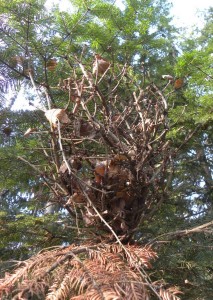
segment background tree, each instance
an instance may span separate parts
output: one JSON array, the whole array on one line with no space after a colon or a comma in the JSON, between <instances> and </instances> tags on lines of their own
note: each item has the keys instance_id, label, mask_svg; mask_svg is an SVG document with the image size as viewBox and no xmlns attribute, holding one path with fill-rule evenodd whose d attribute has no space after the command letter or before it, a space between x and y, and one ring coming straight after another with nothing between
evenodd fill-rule
<instances>
[{"instance_id":1,"label":"background tree","mask_svg":"<svg viewBox=\"0 0 213 300\"><path fill-rule=\"evenodd\" d=\"M160 270L166 269L176 273L175 279L182 283L186 298L195 299L200 298L207 299L211 299L212 291L211 283L212 279L212 263L208 264L212 259L211 243L212 241L212 227L208 228L199 228L201 224L212 225L212 162L212 72L211 39L209 39L209 35L212 30L211 18L212 10L211 8L205 17L206 23L203 29L193 37L184 41L182 45L183 54L177 58L176 71L176 76L184 78L185 86L181 89L170 95L169 98L174 109L170 110L171 125L169 134L175 146L179 149L179 153L173 163L173 179L171 182L171 190L167 201L163 204L159 213L154 216L154 221L150 226L149 235L156 237L156 232L165 241L166 237L165 232L174 232L174 234L168 236L167 243L160 247L163 252L162 259L158 261ZM175 230L180 229L198 227L198 230L191 235L187 237L184 232L177 232L175 235ZM170 276L167 280L173 280Z\"/></svg>"},{"instance_id":2,"label":"background tree","mask_svg":"<svg viewBox=\"0 0 213 300\"><path fill-rule=\"evenodd\" d=\"M31 2L14 1L2 5L2 22L1 67L3 71L2 90L6 92L8 83L18 89L22 86L30 90L28 97L33 105L49 111L50 128L42 111L11 113L9 109L2 114L2 151L4 162L1 175L4 180L1 188L3 237L8 232L8 237L3 239L2 248L3 258L23 258L44 247L76 241L85 237L101 246L96 263L103 263L102 251L113 254L116 263L116 254L130 249L104 250L100 243L104 240L112 243L116 236L125 243L133 238L140 244L155 243L162 259L157 262L153 277L156 282L142 280L138 294L144 299L147 292L142 285L147 284L154 295L162 298L173 297L163 282L157 281L163 277L174 284L183 285L186 299L196 297L193 291L211 293L210 281L211 271L206 264L212 254L208 249L202 257L202 263L195 265L205 251L197 251L198 245L209 249L209 230L211 214L206 212L212 191L210 173L211 169L210 144L205 148L206 135L210 140L211 115L207 113L210 105L209 87L211 76L209 69L209 45L204 39L205 34L196 41L203 40L202 59L195 41L188 43L196 50L186 49L182 57L177 59L173 39L174 29L169 24L168 7L165 1L150 1L143 5L138 1L126 2L125 8L121 10L108 1L73 2L73 14L59 12L56 8L50 13L45 11L42 1ZM57 289L64 292L63 283L58 283L58 288L53 288L59 264L52 267L49 261L50 274L54 274L52 281L43 280L42 292L55 294ZM60 263L77 254L79 250L72 246L60 254L61 248L52 253L53 262L57 256ZM175 231L206 223L205 227L198 228L202 233L188 239L185 231ZM93 53L99 53L106 59L105 64L110 69L100 70L101 58ZM140 259L143 266L147 252L151 259L155 256L150 250L142 252ZM189 85L177 88L177 77L186 81ZM60 276L74 270L75 261L71 260L70 271L62 269ZM130 255L130 260L133 264L138 278L138 262ZM163 234L171 242L164 244L156 237ZM94 244L79 252L91 255ZM33 281L25 292L38 291ZM165 74L171 74L172 79L164 82L161 77ZM57 117L64 125L55 124L54 114L61 112ZM13 284L10 278L3 282L3 287ZM25 171L21 177L17 170L19 164ZM24 270L25 274L31 272L31 263ZM11 180L4 175L10 171L13 175ZM50 253L38 258L42 263ZM91 266L89 261L84 261L83 268ZM202 281L203 287L199 283L201 274L206 274ZM7 130L12 124L14 129L9 135ZM137 255L137 249L131 248L131 252ZM162 92L167 95L168 107ZM84 229L83 220L90 227ZM184 250L180 256L177 247ZM83 286L84 292L88 284L87 280ZM128 283L125 290L129 298ZM211 29L207 22L206 33ZM176 62L176 74L172 73ZM79 292L79 280L75 288ZM190 165L191 177L187 176ZM94 71L92 76L92 64L94 60ZM141 227L135 231L140 220ZM169 109L169 124L166 116ZM192 159L196 153L198 160ZM32 267L37 258L32 259ZM165 272L168 267L172 272ZM103 282L98 282L103 289ZM205 228L207 239L203 234ZM21 275L18 269L17 278ZM84 270L84 276L89 276Z\"/></svg>"}]
</instances>

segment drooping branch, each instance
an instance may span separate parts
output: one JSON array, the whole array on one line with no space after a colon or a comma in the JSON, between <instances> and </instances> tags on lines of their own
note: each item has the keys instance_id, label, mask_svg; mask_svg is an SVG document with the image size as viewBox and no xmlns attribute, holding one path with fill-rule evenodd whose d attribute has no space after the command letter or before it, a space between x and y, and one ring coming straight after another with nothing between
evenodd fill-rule
<instances>
[{"instance_id":1,"label":"drooping branch","mask_svg":"<svg viewBox=\"0 0 213 300\"><path fill-rule=\"evenodd\" d=\"M165 233L157 237L151 241L150 240L149 245L152 245L159 242L161 238L165 238L169 240L176 238L183 238L192 234L197 233L207 233L212 234L213 230L213 221L211 221L206 223L189 229L179 230L172 232Z\"/></svg>"}]
</instances>

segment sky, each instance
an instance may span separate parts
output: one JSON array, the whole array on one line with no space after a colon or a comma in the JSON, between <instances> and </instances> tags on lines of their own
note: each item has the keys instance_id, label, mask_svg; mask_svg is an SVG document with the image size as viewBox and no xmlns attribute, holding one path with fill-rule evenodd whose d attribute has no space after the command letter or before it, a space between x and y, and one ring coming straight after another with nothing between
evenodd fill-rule
<instances>
[{"instance_id":1,"label":"sky","mask_svg":"<svg viewBox=\"0 0 213 300\"><path fill-rule=\"evenodd\" d=\"M193 25L197 25L201 27L202 27L202 18L200 17L199 16L198 12L207 9L211 6L213 6L212 1L213 0L170 0L170 1L173 5L172 9L171 10L171 16L174 16L173 24L179 27L187 27L187 32L190 33L193 29ZM68 8L71 8L70 1L68 0L47 0L47 6L51 6L51 5L56 3L60 3L59 7L63 10L68 10ZM27 100L23 101L24 100L23 94L19 96L23 99L22 101L23 103L22 109L34 109L30 107L29 108ZM16 101L13 107L14 110L19 109L20 109L20 101ZM116 0L116 5L121 5L122 0Z\"/></svg>"},{"instance_id":2,"label":"sky","mask_svg":"<svg viewBox=\"0 0 213 300\"><path fill-rule=\"evenodd\" d=\"M202 26L202 18L199 17L198 12L207 9L211 6L213 6L213 1L211 0L171 0L169 1L173 4L173 8L171 9L171 13L174 17L174 24L178 26L181 26L188 27L188 31L193 25L198 25Z\"/></svg>"},{"instance_id":3,"label":"sky","mask_svg":"<svg viewBox=\"0 0 213 300\"><path fill-rule=\"evenodd\" d=\"M172 3L173 6L171 10L171 15L175 17L173 23L179 27L188 27L189 32L191 27L194 25L198 25L202 26L202 21L199 17L197 13L202 10L207 9L211 6L213 6L213 1L211 0L171 0L168 2ZM68 0L47 0L47 5L50 5L54 3L60 3L61 10L66 10L69 6L70 8L70 1ZM122 8L122 0L116 0L115 2L119 7L119 4Z\"/></svg>"}]
</instances>

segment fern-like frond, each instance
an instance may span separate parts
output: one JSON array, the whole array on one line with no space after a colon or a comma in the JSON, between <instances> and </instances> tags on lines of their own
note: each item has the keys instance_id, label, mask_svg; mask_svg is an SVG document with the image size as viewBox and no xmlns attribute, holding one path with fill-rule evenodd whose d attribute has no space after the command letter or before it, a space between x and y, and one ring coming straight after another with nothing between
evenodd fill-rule
<instances>
[{"instance_id":1,"label":"fern-like frond","mask_svg":"<svg viewBox=\"0 0 213 300\"><path fill-rule=\"evenodd\" d=\"M16 33L15 32L15 31L8 23L8 17L6 15L2 14L0 17L0 32L1 32L8 35Z\"/></svg>"},{"instance_id":2,"label":"fern-like frond","mask_svg":"<svg viewBox=\"0 0 213 300\"><path fill-rule=\"evenodd\" d=\"M20 82L14 79L9 77L5 77L1 76L0 79L0 92L4 94L7 94L8 93L10 89L16 89L20 86ZM6 68L0 68L0 72L6 74Z\"/></svg>"},{"instance_id":3,"label":"fern-like frond","mask_svg":"<svg viewBox=\"0 0 213 300\"><path fill-rule=\"evenodd\" d=\"M173 287L167 289L161 288L160 289L159 294L162 299L163 300L180 300L180 298L176 295L178 294L182 294L182 292L180 292L177 288Z\"/></svg>"},{"instance_id":4,"label":"fern-like frond","mask_svg":"<svg viewBox=\"0 0 213 300\"><path fill-rule=\"evenodd\" d=\"M158 292L160 299L165 300L180 300L180 298L181 297L177 296L184 293L180 291L178 287L174 286L172 286L168 287L168 285L163 279L158 281L152 283L152 284Z\"/></svg>"},{"instance_id":5,"label":"fern-like frond","mask_svg":"<svg viewBox=\"0 0 213 300\"><path fill-rule=\"evenodd\" d=\"M65 248L56 248L50 251L43 251L19 265L12 275L6 274L5 278L0 280L0 293L3 300L5 296L11 299L9 295L18 296L20 299L32 297L36 299L56 300L69 299L140 299L149 299L149 294L146 282L140 272L140 267L149 267L151 259L155 258L156 254L150 248L128 245L125 250L119 245L109 245L101 244L95 245L88 244L78 247L73 245ZM130 253L130 258L127 259L127 253Z\"/></svg>"}]
</instances>

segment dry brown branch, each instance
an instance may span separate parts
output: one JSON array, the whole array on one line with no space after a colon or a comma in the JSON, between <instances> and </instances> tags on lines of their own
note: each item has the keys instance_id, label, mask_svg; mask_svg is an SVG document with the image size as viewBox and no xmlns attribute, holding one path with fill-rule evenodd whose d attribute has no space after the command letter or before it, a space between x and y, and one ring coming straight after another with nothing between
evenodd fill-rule
<instances>
[{"instance_id":1,"label":"dry brown branch","mask_svg":"<svg viewBox=\"0 0 213 300\"><path fill-rule=\"evenodd\" d=\"M122 235L130 236L133 231L140 221L142 212L150 209L155 200L164 199L158 195L163 194L160 189L165 171L170 159L169 143L165 139L167 131L167 106L165 98L155 85L151 85L145 90L134 91L131 98L135 100L134 107L131 102L125 104L117 102L116 88L110 98L111 103L115 99L117 103L114 108L115 112L111 111L108 103L99 86L94 87L89 77L91 93L89 97L94 103L94 107L102 107L99 111L95 110L95 115L91 113L91 103L87 101L88 87L84 89L84 79L76 81L77 94L81 99L80 103L87 121L82 121L76 113L69 126L74 129L77 136L73 135L70 141L79 139L75 144L75 152L81 151L80 146L86 144L94 149L93 156L86 151L81 158L81 164L91 164L86 175L90 180L85 180L86 189L82 192L83 179L79 180L82 168L72 170L68 163L72 156L67 158L63 149L63 141L69 140L63 128L58 129L58 140L63 160L67 166L61 173L62 181L70 192L70 208L76 211L76 207L80 208L84 220L88 226L98 226L102 231L110 228L117 236ZM107 160L96 159L95 163L85 157L97 156L93 141L101 146L104 145L110 153ZM73 193L81 194L81 203L76 204L71 202ZM107 161L102 173L97 173L96 168L97 164L103 164ZM88 78L88 73L81 62L79 64L85 77ZM109 227L100 219L103 213ZM89 134L93 132L92 138L80 136ZM121 76L119 83L124 76ZM94 192L99 189L99 193ZM100 121L100 112L102 116Z\"/></svg>"},{"instance_id":2,"label":"dry brown branch","mask_svg":"<svg viewBox=\"0 0 213 300\"><path fill-rule=\"evenodd\" d=\"M149 299L150 293L159 299L177 300L175 292L153 283L146 268L151 268L151 260L156 258L156 254L148 247L142 248L136 245L129 244L136 229L143 220L151 218L156 209L163 203L166 187L166 175L172 159L173 151L170 143L166 138L168 130L167 102L165 96L153 83L142 89L131 77L125 64L118 75L113 71L113 83L109 81L106 73L111 63L104 60L105 70L97 69L94 78L92 74L79 59L74 58L84 75L78 73L74 68L69 78L62 80L58 87L62 92L67 93L68 100L66 110L62 108L55 108L50 111L50 126L49 143L52 147L45 149L45 156L48 160L48 168L41 170L23 158L19 158L32 167L41 177L45 181L55 197L52 201L57 202L64 205L79 228L78 220L81 218L83 222L95 239L93 243L83 244L79 247L74 245L60 249L54 249L50 251L44 251L24 262L23 266L17 268L14 273L7 276L0 281L0 291L5 295L12 294L26 299L34 295L41 298L50 300L75 299ZM58 114L53 120L52 112L63 112L67 118L63 123Z\"/></svg>"},{"instance_id":3,"label":"dry brown branch","mask_svg":"<svg viewBox=\"0 0 213 300\"><path fill-rule=\"evenodd\" d=\"M152 251L150 247L127 246L127 249L131 256L128 258L124 250L120 245L88 244L80 247L76 246L72 246L61 248L57 248L50 250L44 250L25 262L15 270L13 274L6 275L5 278L0 280L0 292L2 297L11 295L14 297L18 295L27 298L33 295L45 299L63 299L79 297L90 299L97 296L97 299L111 299L110 296L120 299L149 299L149 293L145 282L139 271L141 267L150 268L151 266L150 261L156 258L156 253ZM131 262L131 268L128 267L127 261Z\"/></svg>"}]
</instances>

